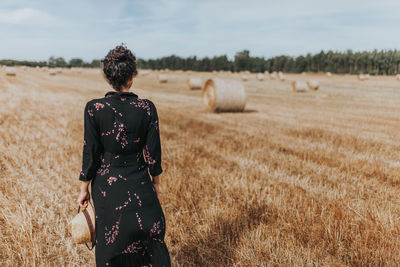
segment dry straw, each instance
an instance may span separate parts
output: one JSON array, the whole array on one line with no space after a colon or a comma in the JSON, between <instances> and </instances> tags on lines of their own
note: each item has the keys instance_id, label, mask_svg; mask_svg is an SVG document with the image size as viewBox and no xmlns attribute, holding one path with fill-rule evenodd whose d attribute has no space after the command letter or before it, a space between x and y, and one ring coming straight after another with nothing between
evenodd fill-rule
<instances>
[{"instance_id":1,"label":"dry straw","mask_svg":"<svg viewBox=\"0 0 400 267\"><path fill-rule=\"evenodd\" d=\"M245 89L242 83L236 80L231 80L218 78L214 78L206 81L203 91L203 100L205 105L211 110L215 112L232 111L236 112L240 112L244 110L246 103L247 99Z\"/></svg>"},{"instance_id":2,"label":"dry straw","mask_svg":"<svg viewBox=\"0 0 400 267\"><path fill-rule=\"evenodd\" d=\"M189 78L187 81L189 89L193 90L198 89L202 89L202 79L200 78Z\"/></svg>"},{"instance_id":3,"label":"dry straw","mask_svg":"<svg viewBox=\"0 0 400 267\"><path fill-rule=\"evenodd\" d=\"M161 83L167 83L168 81L168 75L163 74L159 74L161 75L158 75L158 82Z\"/></svg>"},{"instance_id":4,"label":"dry straw","mask_svg":"<svg viewBox=\"0 0 400 267\"><path fill-rule=\"evenodd\" d=\"M14 67L6 67L5 70L7 76L16 76L16 68Z\"/></svg>"},{"instance_id":5,"label":"dry straw","mask_svg":"<svg viewBox=\"0 0 400 267\"><path fill-rule=\"evenodd\" d=\"M306 82L300 81L293 81L292 84L292 91L295 92L304 92L306 91L308 87Z\"/></svg>"},{"instance_id":6,"label":"dry straw","mask_svg":"<svg viewBox=\"0 0 400 267\"><path fill-rule=\"evenodd\" d=\"M258 73L256 76L257 80L259 81L263 81L264 79L264 75L262 73Z\"/></svg>"},{"instance_id":7,"label":"dry straw","mask_svg":"<svg viewBox=\"0 0 400 267\"><path fill-rule=\"evenodd\" d=\"M308 88L311 90L318 90L319 88L319 82L315 80L308 80L307 83Z\"/></svg>"}]
</instances>

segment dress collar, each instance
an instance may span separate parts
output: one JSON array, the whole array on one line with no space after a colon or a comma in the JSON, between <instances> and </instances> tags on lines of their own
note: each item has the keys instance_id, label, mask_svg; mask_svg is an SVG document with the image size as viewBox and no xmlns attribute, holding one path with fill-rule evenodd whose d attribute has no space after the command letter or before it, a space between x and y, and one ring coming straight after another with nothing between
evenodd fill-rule
<instances>
[{"instance_id":1,"label":"dress collar","mask_svg":"<svg viewBox=\"0 0 400 267\"><path fill-rule=\"evenodd\" d=\"M138 97L137 95L132 92L127 91L121 92L114 91L110 91L106 93L105 96L105 97L109 97L113 95L122 96L129 96Z\"/></svg>"}]
</instances>

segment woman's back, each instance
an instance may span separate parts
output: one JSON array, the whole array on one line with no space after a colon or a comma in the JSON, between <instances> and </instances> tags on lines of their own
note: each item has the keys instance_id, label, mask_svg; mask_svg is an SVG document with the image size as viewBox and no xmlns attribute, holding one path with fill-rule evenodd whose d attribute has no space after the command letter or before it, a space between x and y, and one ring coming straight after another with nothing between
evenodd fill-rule
<instances>
[{"instance_id":1,"label":"woman's back","mask_svg":"<svg viewBox=\"0 0 400 267\"><path fill-rule=\"evenodd\" d=\"M123 47L117 47L106 56L104 72L111 84L119 89L115 91L107 92L103 98L94 99L86 103L84 111L84 139L82 169L79 177L85 187L91 181L92 197L96 215L96 266L170 266L170 259L168 250L164 240L166 226L164 214L157 196L158 185L154 180L162 173L161 160L161 149L158 118L156 107L150 100L140 98L135 94L125 89L131 87L131 82L136 73L135 59L130 51ZM87 187L79 198L80 204L88 196Z\"/></svg>"}]
</instances>

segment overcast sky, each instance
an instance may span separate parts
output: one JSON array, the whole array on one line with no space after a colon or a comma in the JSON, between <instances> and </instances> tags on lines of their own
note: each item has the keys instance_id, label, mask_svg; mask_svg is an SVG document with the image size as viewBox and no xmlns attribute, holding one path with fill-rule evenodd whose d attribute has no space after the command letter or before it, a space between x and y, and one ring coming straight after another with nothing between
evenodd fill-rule
<instances>
[{"instance_id":1,"label":"overcast sky","mask_svg":"<svg viewBox=\"0 0 400 267\"><path fill-rule=\"evenodd\" d=\"M185 57L195 55L199 57L221 55L225 54L232 58L236 52L246 49L250 50L250 55L268 57L284 54L294 56L331 49L341 51L352 49L356 51L378 49L400 49L400 0L382 0L378 1L360 0L298 0L249 0L245 1L227 0L96 0L0 0L0 59L8 58L25 60L46 60L51 56L61 56L68 60L73 57L79 57L89 61L95 58L103 58L108 50L123 42L140 58L156 58L173 54Z\"/></svg>"}]
</instances>

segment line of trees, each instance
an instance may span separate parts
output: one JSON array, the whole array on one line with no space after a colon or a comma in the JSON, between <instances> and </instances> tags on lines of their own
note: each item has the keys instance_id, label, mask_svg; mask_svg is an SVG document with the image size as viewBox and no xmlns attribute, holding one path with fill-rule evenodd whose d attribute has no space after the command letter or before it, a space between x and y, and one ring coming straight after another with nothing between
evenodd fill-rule
<instances>
[{"instance_id":1,"label":"line of trees","mask_svg":"<svg viewBox=\"0 0 400 267\"><path fill-rule=\"evenodd\" d=\"M0 65L13 66L22 66L37 67L35 66L44 67L60 67L67 68L76 67L95 68L99 68L100 66L100 60L96 59L95 59L90 62L86 62L83 60L79 58L73 58L67 62L64 58L60 57L50 57L48 61L24 61L14 60L8 59L0 60Z\"/></svg>"},{"instance_id":2,"label":"line of trees","mask_svg":"<svg viewBox=\"0 0 400 267\"><path fill-rule=\"evenodd\" d=\"M378 50L359 52L355 52L348 50L344 52L322 51L316 54L308 54L304 56L293 57L287 56L278 56L267 59L260 57L251 57L249 50L245 50L235 54L234 60L229 60L226 55L210 58L207 57L199 59L195 57L182 58L174 55L162 58L145 60L139 59L138 63L141 68L150 69L192 70L195 71L201 71L226 70L235 72L248 70L252 72L277 71L281 71L289 73L316 72L349 73L353 74L366 73L373 75L393 75L399 73L400 69L400 51L394 50Z\"/></svg>"},{"instance_id":3,"label":"line of trees","mask_svg":"<svg viewBox=\"0 0 400 267\"><path fill-rule=\"evenodd\" d=\"M373 75L392 75L400 73L400 51L394 50L378 50L359 52L355 52L348 50L344 52L324 51L314 54L310 54L293 57L283 55L266 59L263 57L252 57L247 49L237 53L232 61L226 55L211 57L197 58L196 56L184 58L175 55L154 59L138 59L138 67L144 69L159 69L205 71L230 71L237 72L241 71L262 72L267 71L271 72L276 71L281 71L289 73L316 72L349 73L353 74L366 73ZM50 57L48 61L32 61L0 60L0 65L16 65L48 67L80 67L97 68L101 66L101 61L97 59L87 62L79 58L74 58L68 61L61 57Z\"/></svg>"}]
</instances>

